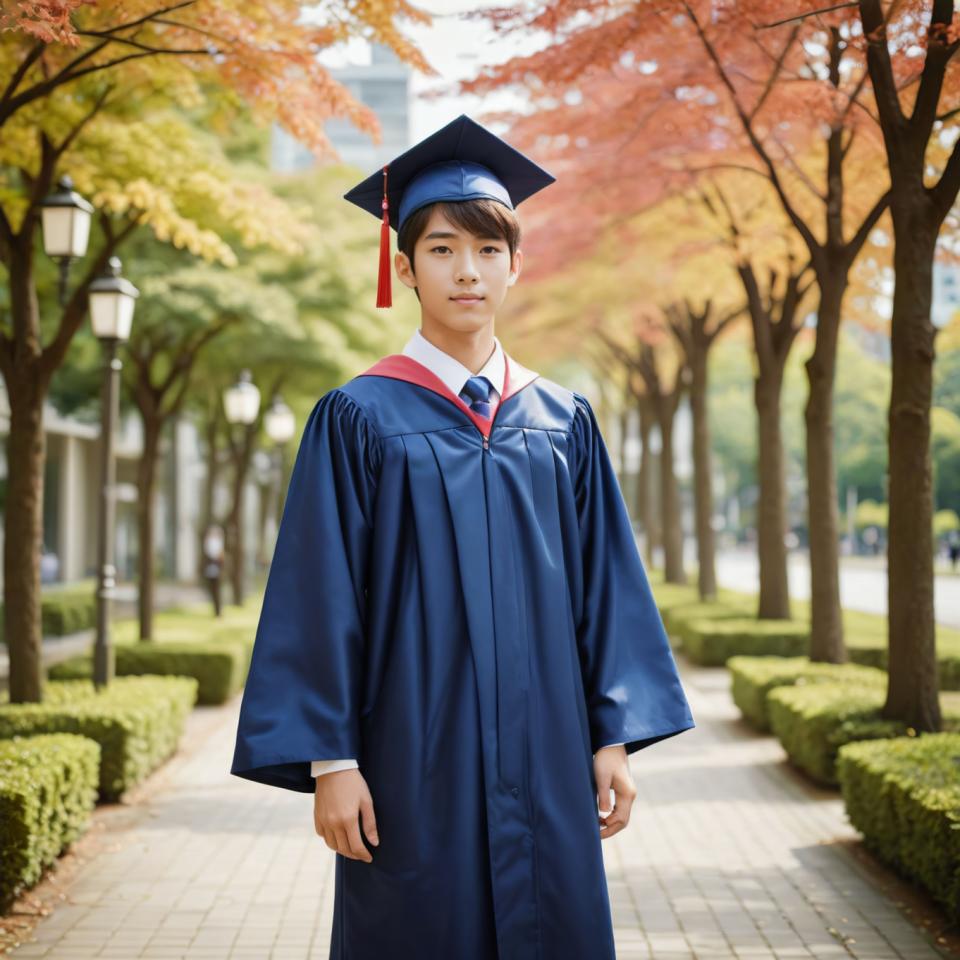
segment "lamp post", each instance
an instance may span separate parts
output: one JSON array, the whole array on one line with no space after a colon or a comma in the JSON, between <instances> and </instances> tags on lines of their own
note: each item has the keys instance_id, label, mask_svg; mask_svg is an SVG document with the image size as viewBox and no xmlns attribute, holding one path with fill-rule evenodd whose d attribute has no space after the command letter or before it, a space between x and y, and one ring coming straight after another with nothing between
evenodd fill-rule
<instances>
[{"instance_id":1,"label":"lamp post","mask_svg":"<svg viewBox=\"0 0 960 960\"><path fill-rule=\"evenodd\" d=\"M118 418L120 360L116 355L118 343L129 338L135 300L140 291L120 275L121 260L112 256L103 275L92 282L89 288L91 328L104 347L104 380L103 385L101 471L102 477L98 540L97 622L94 652L93 681L97 689L106 686L113 677L115 660L109 634L111 604L116 583L114 559L115 487L114 429Z\"/></svg>"},{"instance_id":2,"label":"lamp post","mask_svg":"<svg viewBox=\"0 0 960 960\"><path fill-rule=\"evenodd\" d=\"M89 237L91 216L94 209L90 203L73 190L72 178L65 175L60 179L57 191L40 202L44 250L48 256L59 261L59 276L58 297L59 303L62 307L66 300L69 269L71 262L86 255Z\"/></svg>"},{"instance_id":3,"label":"lamp post","mask_svg":"<svg viewBox=\"0 0 960 960\"><path fill-rule=\"evenodd\" d=\"M274 444L273 456L274 464L274 488L271 499L271 509L275 522L274 530L279 524L282 512L280 502L283 474L283 453L285 445L294 435L296 427L295 417L290 407L275 393L270 408L265 412L264 422L266 434Z\"/></svg>"},{"instance_id":4,"label":"lamp post","mask_svg":"<svg viewBox=\"0 0 960 960\"><path fill-rule=\"evenodd\" d=\"M228 424L242 424L244 429L239 453L235 458L235 469L233 507L230 523L232 544L234 602L238 605L243 604L244 582L243 555L243 515L244 483L251 445L248 429L257 419L260 406L260 391L252 381L250 370L242 370L236 383L224 392L224 411Z\"/></svg>"}]
</instances>

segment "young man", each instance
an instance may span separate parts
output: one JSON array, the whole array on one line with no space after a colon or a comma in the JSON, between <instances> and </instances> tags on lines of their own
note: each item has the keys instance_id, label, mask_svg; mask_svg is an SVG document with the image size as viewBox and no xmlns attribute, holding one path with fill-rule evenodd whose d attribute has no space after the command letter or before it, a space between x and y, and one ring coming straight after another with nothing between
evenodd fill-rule
<instances>
[{"instance_id":1,"label":"young man","mask_svg":"<svg viewBox=\"0 0 960 960\"><path fill-rule=\"evenodd\" d=\"M635 792L626 755L695 726L641 562L617 481L589 401L514 361L494 336L494 314L522 268L515 205L555 178L463 114L350 191L345 197L382 219L382 273L389 267L389 226L399 227L396 274L421 300L421 328L403 350L320 397L307 420L290 483L241 708L232 774L271 785L314 794L315 829L337 853L331 958L345 960L607 960L615 955L600 841L625 827ZM381 279L378 303L389 305L389 274Z\"/></svg>"}]
</instances>

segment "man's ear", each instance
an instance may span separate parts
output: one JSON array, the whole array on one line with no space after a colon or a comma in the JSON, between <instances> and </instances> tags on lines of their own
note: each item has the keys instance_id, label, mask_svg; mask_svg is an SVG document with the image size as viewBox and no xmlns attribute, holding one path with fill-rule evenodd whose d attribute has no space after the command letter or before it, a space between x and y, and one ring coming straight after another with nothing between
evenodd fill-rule
<instances>
[{"instance_id":1,"label":"man's ear","mask_svg":"<svg viewBox=\"0 0 960 960\"><path fill-rule=\"evenodd\" d=\"M523 258L522 251L518 248L515 252L512 262L511 269L508 279L508 286L512 286L519 277L521 270Z\"/></svg>"},{"instance_id":2,"label":"man's ear","mask_svg":"<svg viewBox=\"0 0 960 960\"><path fill-rule=\"evenodd\" d=\"M401 281L407 286L412 289L417 286L416 280L407 254L401 251L397 251L394 256L394 263L396 272Z\"/></svg>"}]
</instances>

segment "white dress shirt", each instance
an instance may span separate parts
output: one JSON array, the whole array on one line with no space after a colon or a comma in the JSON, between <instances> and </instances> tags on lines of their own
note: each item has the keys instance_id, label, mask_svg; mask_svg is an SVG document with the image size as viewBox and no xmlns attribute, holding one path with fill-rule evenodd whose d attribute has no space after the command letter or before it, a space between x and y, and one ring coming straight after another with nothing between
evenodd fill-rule
<instances>
[{"instance_id":1,"label":"white dress shirt","mask_svg":"<svg viewBox=\"0 0 960 960\"><path fill-rule=\"evenodd\" d=\"M496 403L502 394L505 376L505 362L503 350L498 338L494 335L494 349L483 367L475 374L467 367L425 338L418 328L407 343L402 352L425 366L445 383L452 393L459 396L469 378L473 376L485 376L492 385L490 396L491 404ZM334 759L330 760L315 760L311 762L311 776L320 776L326 773L359 767L356 759Z\"/></svg>"}]
</instances>

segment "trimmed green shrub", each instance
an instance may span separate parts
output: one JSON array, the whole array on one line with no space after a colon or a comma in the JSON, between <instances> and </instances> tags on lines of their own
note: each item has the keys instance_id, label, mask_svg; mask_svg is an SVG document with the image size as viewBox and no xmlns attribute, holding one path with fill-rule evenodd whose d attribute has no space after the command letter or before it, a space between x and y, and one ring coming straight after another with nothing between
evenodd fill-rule
<instances>
[{"instance_id":1,"label":"trimmed green shrub","mask_svg":"<svg viewBox=\"0 0 960 960\"><path fill-rule=\"evenodd\" d=\"M937 627L937 653L939 688L943 690L960 690L960 642L952 636L955 631ZM846 642L850 661L886 670L888 662L887 638L885 633L879 636L847 635Z\"/></svg>"},{"instance_id":2,"label":"trimmed green shrub","mask_svg":"<svg viewBox=\"0 0 960 960\"><path fill-rule=\"evenodd\" d=\"M115 645L115 675L120 676L143 675L184 676L195 678L198 682L197 703L206 705L223 703L236 693L244 683L252 650L252 643L217 641L202 643L162 641ZM50 667L48 674L51 680L92 679L92 656L82 654Z\"/></svg>"},{"instance_id":3,"label":"trimmed green shrub","mask_svg":"<svg viewBox=\"0 0 960 960\"><path fill-rule=\"evenodd\" d=\"M730 658L726 664L731 674L733 699L743 716L752 726L761 731L768 731L770 727L767 704L767 694L777 687L798 684L829 682L849 682L861 685L887 685L887 674L883 671L850 663L838 664L811 662L808 657L758 656L737 655Z\"/></svg>"},{"instance_id":4,"label":"trimmed green shrub","mask_svg":"<svg viewBox=\"0 0 960 960\"><path fill-rule=\"evenodd\" d=\"M837 786L836 763L837 752L842 745L856 741L892 738L907 735L910 729L901 721L881 719L880 712L886 698L886 691L882 686L824 683L777 687L768 694L767 701L770 726L793 763L819 784ZM960 730L960 710L951 705L943 705L943 726L949 730Z\"/></svg>"},{"instance_id":5,"label":"trimmed green shrub","mask_svg":"<svg viewBox=\"0 0 960 960\"><path fill-rule=\"evenodd\" d=\"M94 627L96 620L96 602L94 581L89 581L67 587L45 587L41 594L41 630L43 636L62 636ZM0 602L0 640L3 636L3 604Z\"/></svg>"},{"instance_id":6,"label":"trimmed green shrub","mask_svg":"<svg viewBox=\"0 0 960 960\"><path fill-rule=\"evenodd\" d=\"M757 595L725 589L720 591L716 601L704 604L699 602L695 586L690 585L680 586L665 584L658 573L651 576L651 583L657 605L669 633L680 638L682 647L692 640L692 651L699 649L696 638L685 625L694 620L726 620L737 618L755 621ZM861 665L887 670L887 624L884 616L859 611L843 610L845 640L850 661ZM938 626L936 630L940 690L960 691L960 629ZM797 623L808 625L810 614L809 601L793 600L791 604ZM769 649L741 649L731 653L777 653ZM723 662L716 657L698 662L709 663ZM807 653L805 647L792 654Z\"/></svg>"},{"instance_id":7,"label":"trimmed green shrub","mask_svg":"<svg viewBox=\"0 0 960 960\"><path fill-rule=\"evenodd\" d=\"M695 599L689 603L676 605L660 612L668 632L683 638L685 625L691 621L698 620L708 620L719 621L732 618L743 618L751 616L746 606L738 607L718 601L701 602Z\"/></svg>"},{"instance_id":8,"label":"trimmed green shrub","mask_svg":"<svg viewBox=\"0 0 960 960\"><path fill-rule=\"evenodd\" d=\"M802 656L807 652L809 645L809 626L804 622L786 620L760 620L738 616L731 616L723 619L690 619L681 622L677 630L684 652L693 662L703 665L721 666L734 655L776 655L785 657Z\"/></svg>"},{"instance_id":9,"label":"trimmed green shrub","mask_svg":"<svg viewBox=\"0 0 960 960\"><path fill-rule=\"evenodd\" d=\"M40 878L45 867L54 862L63 849L84 832L96 800L100 754L100 745L86 737L63 733L0 740L0 907L3 913L22 891L34 885Z\"/></svg>"},{"instance_id":10,"label":"trimmed green shrub","mask_svg":"<svg viewBox=\"0 0 960 960\"><path fill-rule=\"evenodd\" d=\"M845 745L837 752L837 772L849 821L863 836L866 847L908 879L919 883L941 904L954 922L960 921L960 734L951 732Z\"/></svg>"},{"instance_id":11,"label":"trimmed green shrub","mask_svg":"<svg viewBox=\"0 0 960 960\"><path fill-rule=\"evenodd\" d=\"M130 676L114 678L102 692L97 692L92 682L84 680L52 681L45 685L44 702L40 704L10 704L5 694L0 705L0 739L56 732L76 733L96 741L100 745L99 800L116 800L129 788L142 780L176 750L186 719L196 699L198 683L193 677Z\"/></svg>"}]
</instances>

